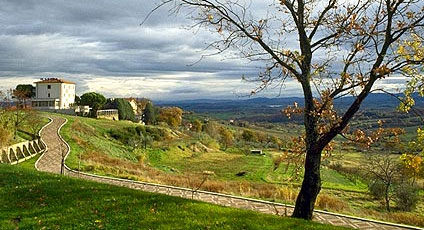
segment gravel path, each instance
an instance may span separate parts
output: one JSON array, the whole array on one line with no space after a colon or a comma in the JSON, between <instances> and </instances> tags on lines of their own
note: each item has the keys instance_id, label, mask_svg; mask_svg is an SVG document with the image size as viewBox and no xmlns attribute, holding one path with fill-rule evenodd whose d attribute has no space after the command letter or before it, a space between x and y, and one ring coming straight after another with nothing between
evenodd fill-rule
<instances>
[{"instance_id":1,"label":"gravel path","mask_svg":"<svg viewBox=\"0 0 424 230\"><path fill-rule=\"evenodd\" d=\"M284 204L233 196L203 191L199 191L195 192L189 189L163 185L106 177L85 173L80 173L65 166L66 175L78 177L103 183L111 184L151 192L160 193L168 195L198 200L210 203L244 209L252 210L269 214L286 215L290 215L293 210L293 206ZM60 173L62 155L68 153L69 147L58 134L61 127L66 123L66 119L60 117L52 116L52 122L41 131L41 136L49 150L43 154L35 164L36 168L41 171L45 171L55 173ZM359 229L378 230L388 230L423 229L415 227L394 224L353 217L339 214L321 211L316 210L314 214L314 221L322 223Z\"/></svg>"}]
</instances>

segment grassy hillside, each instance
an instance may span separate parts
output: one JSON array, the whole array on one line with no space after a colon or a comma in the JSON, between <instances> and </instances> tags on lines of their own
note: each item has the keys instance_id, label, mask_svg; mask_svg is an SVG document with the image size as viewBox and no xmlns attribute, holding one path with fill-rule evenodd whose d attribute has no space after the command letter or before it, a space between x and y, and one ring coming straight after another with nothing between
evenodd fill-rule
<instances>
[{"instance_id":1,"label":"grassy hillside","mask_svg":"<svg viewBox=\"0 0 424 230\"><path fill-rule=\"evenodd\" d=\"M70 178L36 171L30 167L32 161L16 166L0 165L0 218L0 229L152 229L343 229L341 228L298 220L262 214L254 212L217 206L195 201L144 192L108 185Z\"/></svg>"},{"instance_id":2,"label":"grassy hillside","mask_svg":"<svg viewBox=\"0 0 424 230\"><path fill-rule=\"evenodd\" d=\"M114 121L75 117L67 117L69 122L63 129L63 136L71 144L72 152L67 161L69 166L99 173L113 173L117 171L107 167L113 163L119 163L126 164L130 167L152 166L160 171L156 172L177 175L188 173L200 174L204 171L214 171L215 179L229 181L227 180L260 182L280 182L286 180L290 176L290 172L284 173L285 167L273 171L273 157L280 153L272 149L265 151L266 155L262 156L245 154L240 147L233 147L223 151L213 146L214 140L203 135L189 136L178 131L163 127L153 127L152 129L162 130L167 139L159 141L154 141L146 150L135 149L120 141L113 135L128 135L125 130L138 125L125 121ZM323 168L324 187L358 191L366 191L366 185L358 181L353 182L332 169ZM242 177L235 175L243 171L248 172ZM150 180L155 178L142 177L138 179ZM198 148L209 148L203 151ZM280 131L279 136L284 132Z\"/></svg>"},{"instance_id":3,"label":"grassy hillside","mask_svg":"<svg viewBox=\"0 0 424 230\"><path fill-rule=\"evenodd\" d=\"M63 137L70 143L72 150L67 162L70 167L97 174L186 187L212 191L289 203L293 204L298 192L299 180L292 180L292 165L287 172L285 162L275 170L273 159L282 152L274 148L264 148L265 156L246 154L244 146L235 144L227 149L221 149L217 140L203 133L195 134L187 132L182 128L173 129L161 126L147 126L142 129L149 129L152 135L160 134L165 137L149 144L146 149L131 147L127 139L134 135L131 130L136 129L138 125L130 122L122 121L113 121L67 116L69 122L62 130ZM323 189L318 198L317 208L337 212L359 216L415 225L424 226L424 203L422 199L415 210L411 212L396 211L389 213L385 212L383 204L368 193L366 181L356 174L348 173L360 170L364 160L361 153L357 152L353 149L337 149L327 165L336 164L342 165L344 170L337 170L327 166L322 166ZM285 131L276 129L271 132L284 140ZM205 177L204 171L212 171L214 175L209 175L205 183L201 184ZM255 127L250 129L268 133L268 128ZM246 128L225 125L236 132Z\"/></svg>"}]
</instances>

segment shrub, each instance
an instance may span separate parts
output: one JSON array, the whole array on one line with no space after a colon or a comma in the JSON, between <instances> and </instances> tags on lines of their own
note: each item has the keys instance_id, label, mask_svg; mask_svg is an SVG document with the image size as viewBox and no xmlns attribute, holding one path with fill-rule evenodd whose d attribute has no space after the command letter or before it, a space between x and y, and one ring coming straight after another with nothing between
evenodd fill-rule
<instances>
[{"instance_id":1,"label":"shrub","mask_svg":"<svg viewBox=\"0 0 424 230\"><path fill-rule=\"evenodd\" d=\"M145 137L148 136L152 138L153 140L157 141L161 141L167 139L169 135L168 134L164 129L154 127L144 126L138 126L134 127L128 127L124 133L119 133L119 131L113 130L110 131L112 137L119 140L126 138L130 139L131 137L138 136L141 134Z\"/></svg>"},{"instance_id":2,"label":"shrub","mask_svg":"<svg viewBox=\"0 0 424 230\"><path fill-rule=\"evenodd\" d=\"M200 120L197 119L193 121L192 124L192 129L191 127L192 131L193 131L197 133L201 132L202 130L203 125L200 121Z\"/></svg>"},{"instance_id":3,"label":"shrub","mask_svg":"<svg viewBox=\"0 0 424 230\"><path fill-rule=\"evenodd\" d=\"M243 131L242 135L242 139L248 142L256 142L258 139L257 134L254 132L250 130L247 129Z\"/></svg>"},{"instance_id":4,"label":"shrub","mask_svg":"<svg viewBox=\"0 0 424 230\"><path fill-rule=\"evenodd\" d=\"M322 194L318 197L316 206L324 210L342 211L348 208L348 206L345 201L339 199L335 197L324 194Z\"/></svg>"},{"instance_id":5,"label":"shrub","mask_svg":"<svg viewBox=\"0 0 424 230\"><path fill-rule=\"evenodd\" d=\"M219 133L219 129L220 127L218 123L214 121L209 121L205 124L204 124L202 128L205 133L209 135L209 136L213 138L217 138Z\"/></svg>"},{"instance_id":6,"label":"shrub","mask_svg":"<svg viewBox=\"0 0 424 230\"><path fill-rule=\"evenodd\" d=\"M217 144L217 141L208 135L206 134L202 134L200 135L199 136L199 141L203 144L209 148L215 149L219 149L220 147L218 142Z\"/></svg>"},{"instance_id":7,"label":"shrub","mask_svg":"<svg viewBox=\"0 0 424 230\"><path fill-rule=\"evenodd\" d=\"M343 166L341 162L334 162L336 163L332 163L328 165L328 168L332 169L340 173L344 173L343 168Z\"/></svg>"},{"instance_id":8,"label":"shrub","mask_svg":"<svg viewBox=\"0 0 424 230\"><path fill-rule=\"evenodd\" d=\"M84 165L83 171L90 172L90 171L94 171L95 167L94 165L86 165L85 167Z\"/></svg>"},{"instance_id":9,"label":"shrub","mask_svg":"<svg viewBox=\"0 0 424 230\"><path fill-rule=\"evenodd\" d=\"M119 130L115 129L111 129L110 131L109 129L109 135L113 138L123 143L128 143L129 141L133 136L128 130L123 129Z\"/></svg>"},{"instance_id":10,"label":"shrub","mask_svg":"<svg viewBox=\"0 0 424 230\"><path fill-rule=\"evenodd\" d=\"M139 126L135 127L135 130L137 134L143 133L141 134L145 135L146 133L146 128L143 126Z\"/></svg>"},{"instance_id":11,"label":"shrub","mask_svg":"<svg viewBox=\"0 0 424 230\"><path fill-rule=\"evenodd\" d=\"M150 163L156 163L161 161L162 157L162 156L164 153L165 152L159 149L156 150L152 150L147 152L147 157Z\"/></svg>"},{"instance_id":12,"label":"shrub","mask_svg":"<svg viewBox=\"0 0 424 230\"><path fill-rule=\"evenodd\" d=\"M149 127L145 127L145 133L142 134L147 135L153 138L153 140L157 141L161 141L166 139L168 138L168 134L164 129Z\"/></svg>"},{"instance_id":13,"label":"shrub","mask_svg":"<svg viewBox=\"0 0 424 230\"><path fill-rule=\"evenodd\" d=\"M418 190L418 188L409 184L400 184L395 188L394 195L394 199L398 208L403 211L412 211L416 206L419 199Z\"/></svg>"},{"instance_id":14,"label":"shrub","mask_svg":"<svg viewBox=\"0 0 424 230\"><path fill-rule=\"evenodd\" d=\"M424 226L424 216L420 215L418 215L415 213L408 213L402 212L398 212L396 213L389 213L387 219L393 222L411 225L420 226Z\"/></svg>"},{"instance_id":15,"label":"shrub","mask_svg":"<svg viewBox=\"0 0 424 230\"><path fill-rule=\"evenodd\" d=\"M375 198L380 199L384 197L385 191L385 185L382 181L378 180L374 180L370 182L368 186L369 191Z\"/></svg>"}]
</instances>

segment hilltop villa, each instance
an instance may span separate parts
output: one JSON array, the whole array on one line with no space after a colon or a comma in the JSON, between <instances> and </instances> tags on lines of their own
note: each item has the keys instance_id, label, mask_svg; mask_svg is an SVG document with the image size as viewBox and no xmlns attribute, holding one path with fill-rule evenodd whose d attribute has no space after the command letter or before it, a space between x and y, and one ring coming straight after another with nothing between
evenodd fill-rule
<instances>
[{"instance_id":1,"label":"hilltop villa","mask_svg":"<svg viewBox=\"0 0 424 230\"><path fill-rule=\"evenodd\" d=\"M72 104L75 102L75 83L63 79L53 78L46 78L36 82L35 96L32 100L32 107L36 109L57 110L70 109Z\"/></svg>"}]
</instances>

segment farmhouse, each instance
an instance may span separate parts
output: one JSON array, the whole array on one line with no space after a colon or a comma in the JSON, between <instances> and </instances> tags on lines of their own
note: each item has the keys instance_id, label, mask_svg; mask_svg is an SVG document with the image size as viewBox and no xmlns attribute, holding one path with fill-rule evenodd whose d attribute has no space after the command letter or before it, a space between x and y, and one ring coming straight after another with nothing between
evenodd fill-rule
<instances>
[{"instance_id":1,"label":"farmhouse","mask_svg":"<svg viewBox=\"0 0 424 230\"><path fill-rule=\"evenodd\" d=\"M36 109L47 110L51 109L56 110L70 109L72 104L75 102L75 83L63 79L53 78L46 78L36 82L35 96L32 100L32 107Z\"/></svg>"}]
</instances>

